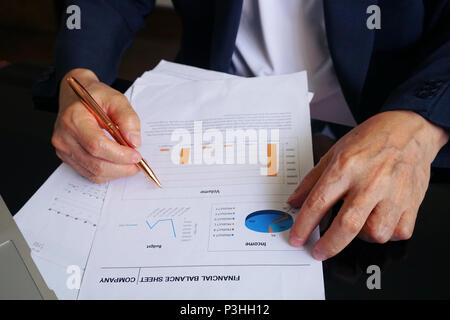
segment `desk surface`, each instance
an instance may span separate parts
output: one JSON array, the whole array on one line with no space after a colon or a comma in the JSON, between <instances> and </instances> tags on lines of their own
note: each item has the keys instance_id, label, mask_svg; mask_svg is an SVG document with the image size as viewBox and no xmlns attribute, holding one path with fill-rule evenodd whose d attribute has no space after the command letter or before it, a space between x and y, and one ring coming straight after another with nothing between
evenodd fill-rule
<instances>
[{"instance_id":1,"label":"desk surface","mask_svg":"<svg viewBox=\"0 0 450 320\"><path fill-rule=\"evenodd\" d=\"M448 172L435 173L419 213L414 234L411 240L384 244L370 244L356 239L340 254L324 263L325 290L327 299L446 299L450 298L450 279L447 275L450 258L450 241L447 237L450 224L450 184L447 179ZM18 211L60 163L50 143L50 139L56 114L34 110L31 102L30 87L42 69L24 65L9 67L9 70L0 69L0 100L2 104L0 111L0 135L2 139L2 156L0 160L1 175L0 184L0 192L13 215ZM371 265L378 265L381 270L381 290L369 290L366 285L367 275L367 267Z\"/></svg>"}]
</instances>

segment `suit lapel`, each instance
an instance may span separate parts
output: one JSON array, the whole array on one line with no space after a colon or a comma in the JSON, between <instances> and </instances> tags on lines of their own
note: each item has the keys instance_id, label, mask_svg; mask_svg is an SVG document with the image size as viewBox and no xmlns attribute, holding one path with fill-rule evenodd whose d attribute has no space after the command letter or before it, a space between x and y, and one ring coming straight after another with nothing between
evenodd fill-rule
<instances>
[{"instance_id":1,"label":"suit lapel","mask_svg":"<svg viewBox=\"0 0 450 320\"><path fill-rule=\"evenodd\" d=\"M335 69L344 94L352 110L356 112L356 108L359 102L364 83L368 70L373 49L375 30L369 30L366 25L366 21L369 16L366 12L368 6L379 3L377 0L324 0L325 25L326 24L328 42Z\"/></svg>"},{"instance_id":2,"label":"suit lapel","mask_svg":"<svg viewBox=\"0 0 450 320\"><path fill-rule=\"evenodd\" d=\"M352 110L357 113L357 108L369 66L374 44L375 30L369 30L366 25L366 21L369 16L366 12L368 6L378 3L378 0L323 0L328 42L335 69L344 94ZM212 38L210 68L214 70L225 72L229 71L229 66L235 47L235 42L240 20L243 0L214 0L215 7L214 11L213 34Z\"/></svg>"}]
</instances>

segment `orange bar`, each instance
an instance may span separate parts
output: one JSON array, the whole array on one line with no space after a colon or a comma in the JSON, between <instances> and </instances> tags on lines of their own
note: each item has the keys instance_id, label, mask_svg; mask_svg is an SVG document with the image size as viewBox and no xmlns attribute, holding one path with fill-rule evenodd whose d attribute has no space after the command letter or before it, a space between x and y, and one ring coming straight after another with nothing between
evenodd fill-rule
<instances>
[{"instance_id":1,"label":"orange bar","mask_svg":"<svg viewBox=\"0 0 450 320\"><path fill-rule=\"evenodd\" d=\"M277 176L278 167L277 166L277 145L275 144L268 144L267 147L267 154L268 158L267 167L267 176Z\"/></svg>"},{"instance_id":2,"label":"orange bar","mask_svg":"<svg viewBox=\"0 0 450 320\"><path fill-rule=\"evenodd\" d=\"M180 163L181 165L186 164L188 164L190 159L190 148L182 148L181 150L180 159Z\"/></svg>"},{"instance_id":3,"label":"orange bar","mask_svg":"<svg viewBox=\"0 0 450 320\"><path fill-rule=\"evenodd\" d=\"M160 149L160 151L169 151L169 149Z\"/></svg>"},{"instance_id":4,"label":"orange bar","mask_svg":"<svg viewBox=\"0 0 450 320\"><path fill-rule=\"evenodd\" d=\"M203 146L202 149L212 149L212 147L210 146Z\"/></svg>"}]
</instances>

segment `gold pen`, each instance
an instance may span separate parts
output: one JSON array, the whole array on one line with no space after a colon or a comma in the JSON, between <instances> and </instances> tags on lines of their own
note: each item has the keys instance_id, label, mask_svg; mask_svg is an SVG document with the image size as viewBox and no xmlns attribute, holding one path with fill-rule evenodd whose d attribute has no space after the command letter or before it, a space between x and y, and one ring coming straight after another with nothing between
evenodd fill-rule
<instances>
[{"instance_id":1,"label":"gold pen","mask_svg":"<svg viewBox=\"0 0 450 320\"><path fill-rule=\"evenodd\" d=\"M86 107L102 126L119 144L130 147L134 149L135 147L130 143L124 139L119 129L115 123L109 118L98 104L85 88L81 84L76 78L72 77L68 77L67 81L70 86L79 98L82 103ZM155 184L161 187L161 185L158 179L146 161L142 158L136 165L140 170L144 172L146 176L152 180Z\"/></svg>"}]
</instances>

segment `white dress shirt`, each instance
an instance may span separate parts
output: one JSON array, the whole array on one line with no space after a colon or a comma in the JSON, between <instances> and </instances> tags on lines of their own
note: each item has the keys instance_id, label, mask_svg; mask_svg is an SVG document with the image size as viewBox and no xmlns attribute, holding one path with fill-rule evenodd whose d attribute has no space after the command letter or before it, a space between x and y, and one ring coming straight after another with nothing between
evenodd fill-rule
<instances>
[{"instance_id":1,"label":"white dress shirt","mask_svg":"<svg viewBox=\"0 0 450 320\"><path fill-rule=\"evenodd\" d=\"M286 74L307 70L309 90L315 93L311 105L311 118L353 126L356 124L345 100L335 73L327 42L322 0L244 0L241 18L236 41L236 46L232 59L232 68L237 75L244 76L264 76Z\"/></svg>"}]
</instances>

